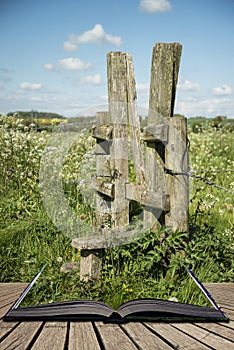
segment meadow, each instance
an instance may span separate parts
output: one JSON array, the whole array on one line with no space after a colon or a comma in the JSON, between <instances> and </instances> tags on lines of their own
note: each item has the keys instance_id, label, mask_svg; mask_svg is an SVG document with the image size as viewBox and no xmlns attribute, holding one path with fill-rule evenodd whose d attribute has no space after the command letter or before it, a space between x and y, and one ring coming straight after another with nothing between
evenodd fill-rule
<instances>
[{"instance_id":1,"label":"meadow","mask_svg":"<svg viewBox=\"0 0 234 350\"><path fill-rule=\"evenodd\" d=\"M186 274L182 264L190 266L200 279L205 282L228 282L234 279L234 163L234 144L233 129L226 125L203 121L200 125L193 124L189 129L189 143L190 165L192 172L202 179L190 178L190 232L171 232L166 228L160 228L156 234L148 231L138 240L127 245L106 251L103 261L102 281L80 282L78 271L67 274L60 272L61 265L66 262L79 261L80 251L71 247L71 240L54 226L44 208L39 187L39 175L41 156L50 136L46 131L36 132L34 125L24 125L22 121L14 116L0 115L0 157L1 161L0 176L0 266L1 271L0 282L29 282L46 262L47 268L29 296L32 303L74 298L94 298L108 302L115 307L127 300L142 297L158 297L175 298L181 301L203 303L204 299L196 294L196 289ZM64 193L73 211L88 224L93 221L94 210L86 203L81 185L75 181L81 165L90 165L88 154L93 151L94 143L89 131L83 129L65 158L62 172Z\"/></svg>"}]
</instances>

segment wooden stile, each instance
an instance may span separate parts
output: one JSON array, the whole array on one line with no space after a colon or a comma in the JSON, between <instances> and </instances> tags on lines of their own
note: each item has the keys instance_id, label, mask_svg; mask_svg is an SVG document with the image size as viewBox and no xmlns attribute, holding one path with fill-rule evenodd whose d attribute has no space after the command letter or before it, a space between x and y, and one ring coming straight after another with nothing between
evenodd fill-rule
<instances>
[{"instance_id":1,"label":"wooden stile","mask_svg":"<svg viewBox=\"0 0 234 350\"><path fill-rule=\"evenodd\" d=\"M143 207L143 228L149 228L156 232L161 225L165 225L175 230L188 231L188 219L189 189L187 176L176 175L164 169L169 169L179 173L188 171L187 128L186 119L181 117L173 117L174 106L182 46L177 43L168 44L158 43L153 47L148 120L148 124L141 133L136 101L137 96L132 57L128 53L120 52L111 52L107 54L108 99L109 107L109 112L98 112L96 116L96 125L92 131L92 135L96 140L96 176L95 187L97 199L96 204L96 236L87 240L75 238L71 244L75 247L81 249L80 275L82 280L86 280L90 278L99 279L101 275L101 265L104 248L108 247L112 243L105 241L110 239L112 234L126 231L127 238L129 225L129 202L134 201L139 202ZM135 172L135 183L129 182L129 169L130 153L133 160ZM145 143L144 150L141 142Z\"/></svg>"}]
</instances>

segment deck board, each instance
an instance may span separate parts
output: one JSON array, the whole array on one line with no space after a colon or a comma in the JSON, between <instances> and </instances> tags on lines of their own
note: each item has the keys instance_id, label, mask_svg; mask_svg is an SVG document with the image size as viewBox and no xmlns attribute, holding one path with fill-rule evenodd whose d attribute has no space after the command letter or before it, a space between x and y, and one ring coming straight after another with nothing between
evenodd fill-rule
<instances>
[{"instance_id":1,"label":"deck board","mask_svg":"<svg viewBox=\"0 0 234 350\"><path fill-rule=\"evenodd\" d=\"M178 349L185 348L183 349L197 350L199 347L199 350L207 350L211 348L197 341L196 339L192 338L188 335L170 325L163 323L150 323L146 325L162 337L166 339L170 343L171 343L174 349Z\"/></svg>"},{"instance_id":2,"label":"deck board","mask_svg":"<svg viewBox=\"0 0 234 350\"><path fill-rule=\"evenodd\" d=\"M98 340L92 324L91 322L71 322L70 324L69 341L69 345L68 350L100 350L100 348Z\"/></svg>"},{"instance_id":3,"label":"deck board","mask_svg":"<svg viewBox=\"0 0 234 350\"><path fill-rule=\"evenodd\" d=\"M139 322L131 322L124 324L111 324L100 322L5 322L0 319L0 350L6 350L16 349L23 350L56 350L134 350L138 349L147 350L165 350L174 349L205 350L212 349L221 350L234 348L234 283L208 283L204 285L231 320L227 323L210 323L206 322L200 323L174 323L152 322L141 323ZM0 318L2 318L27 285L20 283L0 283Z\"/></svg>"},{"instance_id":4,"label":"deck board","mask_svg":"<svg viewBox=\"0 0 234 350\"><path fill-rule=\"evenodd\" d=\"M155 334L151 332L150 331L147 327L140 323L129 323L125 325L122 326L125 330L135 342L138 346L140 349L149 350L155 349L156 350L167 350L171 349L171 346L170 346L164 341Z\"/></svg>"},{"instance_id":5,"label":"deck board","mask_svg":"<svg viewBox=\"0 0 234 350\"><path fill-rule=\"evenodd\" d=\"M224 338L219 335L213 333L194 324L182 323L172 325L176 328L180 330L186 334L196 339L200 342L217 350L222 350L232 348L234 343L230 340L228 340Z\"/></svg>"},{"instance_id":6,"label":"deck board","mask_svg":"<svg viewBox=\"0 0 234 350\"><path fill-rule=\"evenodd\" d=\"M131 340L121 328L119 325L115 324L104 324L100 322L96 322L96 325L102 340L102 341L105 345L105 350L134 350L138 349ZM121 343L121 347L120 349L120 345Z\"/></svg>"},{"instance_id":7,"label":"deck board","mask_svg":"<svg viewBox=\"0 0 234 350\"><path fill-rule=\"evenodd\" d=\"M11 350L15 349L20 350L26 349L32 341L41 325L41 322L23 322L18 325L10 334L10 336L6 337L1 344L1 350Z\"/></svg>"},{"instance_id":8,"label":"deck board","mask_svg":"<svg viewBox=\"0 0 234 350\"><path fill-rule=\"evenodd\" d=\"M63 350L65 346L67 330L67 322L46 322L46 323L43 328L32 347L33 350L40 350L44 349L57 350Z\"/></svg>"}]
</instances>

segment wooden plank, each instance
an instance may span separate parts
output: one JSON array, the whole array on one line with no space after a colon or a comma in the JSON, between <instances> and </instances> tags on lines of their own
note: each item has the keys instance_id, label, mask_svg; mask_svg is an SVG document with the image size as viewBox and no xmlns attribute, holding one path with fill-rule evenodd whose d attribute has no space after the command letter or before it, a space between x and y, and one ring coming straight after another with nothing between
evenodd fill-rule
<instances>
[{"instance_id":1,"label":"wooden plank","mask_svg":"<svg viewBox=\"0 0 234 350\"><path fill-rule=\"evenodd\" d=\"M169 324L161 323L147 323L147 326L153 330L162 337L172 344L174 349L183 349L181 348L192 350L197 350L197 349L201 350L210 349L210 348L201 343L200 343L195 339L187 335L180 331L180 330L176 329Z\"/></svg>"},{"instance_id":2,"label":"wooden plank","mask_svg":"<svg viewBox=\"0 0 234 350\"><path fill-rule=\"evenodd\" d=\"M100 322L95 323L99 332L103 343L105 347L105 350L136 350L137 348L134 344L130 339L117 324L104 324Z\"/></svg>"},{"instance_id":3,"label":"wooden plank","mask_svg":"<svg viewBox=\"0 0 234 350\"><path fill-rule=\"evenodd\" d=\"M2 340L2 338L8 334L12 329L18 325L18 322L4 322L2 319L0 322L0 340Z\"/></svg>"},{"instance_id":4,"label":"wooden plank","mask_svg":"<svg viewBox=\"0 0 234 350\"><path fill-rule=\"evenodd\" d=\"M112 134L113 126L111 125L99 125L101 126L97 126L92 129L92 137L102 140L106 140L107 141L111 139L112 138Z\"/></svg>"},{"instance_id":5,"label":"wooden plank","mask_svg":"<svg viewBox=\"0 0 234 350\"><path fill-rule=\"evenodd\" d=\"M132 200L137 201L141 203L142 199L142 194L145 190L145 186L140 184L130 183L126 183L125 186L125 198L129 199L127 200Z\"/></svg>"},{"instance_id":6,"label":"wooden plank","mask_svg":"<svg viewBox=\"0 0 234 350\"><path fill-rule=\"evenodd\" d=\"M142 204L146 206L158 209L164 211L169 211L170 209L170 196L164 193L162 194L149 191L145 191L142 195Z\"/></svg>"},{"instance_id":7,"label":"wooden plank","mask_svg":"<svg viewBox=\"0 0 234 350\"><path fill-rule=\"evenodd\" d=\"M185 175L171 175L166 175L166 185L167 191L170 195L170 212L165 215L165 226L172 227L173 231L178 230L184 232L189 232L189 177ZM168 142L165 149L165 167L174 171L188 173L188 158L187 135L187 122L185 117L174 117L169 120L169 131Z\"/></svg>"},{"instance_id":8,"label":"wooden plank","mask_svg":"<svg viewBox=\"0 0 234 350\"><path fill-rule=\"evenodd\" d=\"M167 350L171 349L171 346L170 346L155 334L153 333L142 324L140 323L129 323L127 324L122 326L123 328L127 333L134 341L140 349L149 350Z\"/></svg>"},{"instance_id":9,"label":"wooden plank","mask_svg":"<svg viewBox=\"0 0 234 350\"><path fill-rule=\"evenodd\" d=\"M68 350L99 350L101 349L91 322L71 322L70 326L69 337L69 343Z\"/></svg>"},{"instance_id":10,"label":"wooden plank","mask_svg":"<svg viewBox=\"0 0 234 350\"><path fill-rule=\"evenodd\" d=\"M157 43L153 48L152 57L150 91L149 103L148 126L155 125L167 124L167 119L170 119L173 115L177 82L182 46L177 43L166 44L162 43ZM148 191L153 192L166 193L166 185L164 173L165 149L165 144L156 142L148 141L146 151L146 158L145 162L147 171L146 172L146 182L148 186ZM165 225L165 214L160 210L146 206L144 212L144 221L148 223L152 228L152 230L157 231L159 225Z\"/></svg>"},{"instance_id":11,"label":"wooden plank","mask_svg":"<svg viewBox=\"0 0 234 350\"><path fill-rule=\"evenodd\" d=\"M143 205L167 211L171 210L170 209L170 202L169 195L168 195L164 193L162 194L149 191L146 190L144 186L137 184L130 183L126 183L125 187L126 189L126 195L125 193L126 198L130 200L134 200L139 202Z\"/></svg>"},{"instance_id":12,"label":"wooden plank","mask_svg":"<svg viewBox=\"0 0 234 350\"><path fill-rule=\"evenodd\" d=\"M108 181L112 178L110 176L108 180L108 178L98 177L97 177L96 180L95 189L102 194L103 194L113 199L114 199L115 195L115 185Z\"/></svg>"},{"instance_id":13,"label":"wooden plank","mask_svg":"<svg viewBox=\"0 0 234 350\"><path fill-rule=\"evenodd\" d=\"M97 175L96 186L99 187L95 189L99 192L97 192L96 201L96 221L95 226L98 228L105 227L110 220L111 200L114 196L114 186L111 182L110 154L111 140L103 142L97 139L96 142L96 177ZM97 126L101 126L110 122L110 117L109 112L97 112L96 115L96 120ZM105 192L106 193L102 192L103 185L102 183L104 179L106 184L105 183L104 187L108 187L109 182L109 193ZM98 185L101 183L101 186ZM111 136L112 139L112 133Z\"/></svg>"},{"instance_id":14,"label":"wooden plank","mask_svg":"<svg viewBox=\"0 0 234 350\"><path fill-rule=\"evenodd\" d=\"M17 282L1 282L0 285L0 293L2 293L2 291L6 290L8 291L18 289L24 289L28 284L29 283Z\"/></svg>"},{"instance_id":15,"label":"wooden plank","mask_svg":"<svg viewBox=\"0 0 234 350\"><path fill-rule=\"evenodd\" d=\"M180 330L186 334L191 336L201 342L216 349L217 350L222 350L228 348L232 349L233 345L233 342L224 338L223 338L216 334L214 334L205 329L203 329L193 324L185 323L180 323L176 324L172 324L175 328Z\"/></svg>"},{"instance_id":16,"label":"wooden plank","mask_svg":"<svg viewBox=\"0 0 234 350\"><path fill-rule=\"evenodd\" d=\"M138 114L137 105L137 98L136 85L134 75L134 70L133 61L131 57L128 58L126 67L127 71L127 77L126 82L127 96L126 98L128 110L128 117L130 129L131 149L131 153L133 160L134 167L135 171L136 179L135 178L136 183L143 185L145 181L144 156L141 143L141 129L140 122Z\"/></svg>"},{"instance_id":17,"label":"wooden plank","mask_svg":"<svg viewBox=\"0 0 234 350\"><path fill-rule=\"evenodd\" d=\"M114 194L114 186L111 182L111 174L109 157L110 151L110 143L108 142L112 136L113 126L109 125L110 117L108 112L98 112L96 115L96 126L93 130L92 136L96 138L96 181L94 190L96 191L96 226L99 228L103 226L108 217L106 213L106 209L110 208L110 201ZM87 281L90 279L99 279L101 275L102 261L103 250L90 250L87 246L81 250L80 265L80 281ZM73 247L77 247L77 243L72 242Z\"/></svg>"},{"instance_id":18,"label":"wooden plank","mask_svg":"<svg viewBox=\"0 0 234 350\"><path fill-rule=\"evenodd\" d=\"M8 287L8 283L0 283L0 307L4 305L6 300L8 299L9 300L13 299L13 300L17 299L24 289L27 287L28 283L9 283L9 285Z\"/></svg>"},{"instance_id":19,"label":"wooden plank","mask_svg":"<svg viewBox=\"0 0 234 350\"><path fill-rule=\"evenodd\" d=\"M152 58L151 75L150 89L149 112L149 124L155 124L155 115L150 114L156 112L158 115L160 120L161 116L163 116L163 118L172 117L173 115L175 101L176 89L177 82L180 63L180 59L182 50L182 46L178 43L156 43L153 48ZM151 118L154 118L152 123Z\"/></svg>"},{"instance_id":20,"label":"wooden plank","mask_svg":"<svg viewBox=\"0 0 234 350\"><path fill-rule=\"evenodd\" d=\"M218 303L227 302L232 308L234 305L234 283L226 282L222 283L204 283L205 286Z\"/></svg>"},{"instance_id":21,"label":"wooden plank","mask_svg":"<svg viewBox=\"0 0 234 350\"><path fill-rule=\"evenodd\" d=\"M123 227L129 223L129 203L127 199L125 199L125 183L128 179L128 105L127 107L128 99L128 91L127 87L128 75L128 71L127 67L131 58L129 54L121 52L111 52L107 54L107 66L108 88L108 97L110 117L110 121L113 126L112 137L112 144L110 150L111 158L110 162L113 182L115 185L115 194L112 203L111 211L113 227Z\"/></svg>"},{"instance_id":22,"label":"wooden plank","mask_svg":"<svg viewBox=\"0 0 234 350\"><path fill-rule=\"evenodd\" d=\"M213 323L195 323L195 325L210 332L214 333L219 336L223 337L229 340L234 342L234 329L229 327L226 327L226 325L219 323L221 324ZM227 326L229 325L228 323Z\"/></svg>"},{"instance_id":23,"label":"wooden plank","mask_svg":"<svg viewBox=\"0 0 234 350\"><path fill-rule=\"evenodd\" d=\"M28 283L0 283L0 318L3 317L20 295L23 291L28 285Z\"/></svg>"},{"instance_id":24,"label":"wooden plank","mask_svg":"<svg viewBox=\"0 0 234 350\"><path fill-rule=\"evenodd\" d=\"M233 320L229 320L229 322L225 324L221 323L220 324L224 327L230 329L234 331L234 321Z\"/></svg>"},{"instance_id":25,"label":"wooden plank","mask_svg":"<svg viewBox=\"0 0 234 350\"><path fill-rule=\"evenodd\" d=\"M1 294L0 299L0 307L2 307L11 302L16 300L19 296L21 293L21 289L17 290L19 291L15 290L17 291L9 291L9 293Z\"/></svg>"},{"instance_id":26,"label":"wooden plank","mask_svg":"<svg viewBox=\"0 0 234 350\"><path fill-rule=\"evenodd\" d=\"M8 303L10 304L5 304L7 305L1 307L0 310L0 318L2 318L8 311L11 307L13 303L13 301L12 301L10 302ZM16 297L15 300L17 299Z\"/></svg>"},{"instance_id":27,"label":"wooden plank","mask_svg":"<svg viewBox=\"0 0 234 350\"><path fill-rule=\"evenodd\" d=\"M103 250L101 249L83 249L85 250L81 250L80 254L81 254L80 264L80 268L81 274L80 279L84 281L88 281L90 279L96 279L96 280L100 279L101 275L102 262Z\"/></svg>"},{"instance_id":28,"label":"wooden plank","mask_svg":"<svg viewBox=\"0 0 234 350\"><path fill-rule=\"evenodd\" d=\"M155 124L151 125L147 125L147 126L143 128L143 135L142 137L144 141L157 142L161 142L166 143L168 140L168 125L166 124L153 125Z\"/></svg>"},{"instance_id":29,"label":"wooden plank","mask_svg":"<svg viewBox=\"0 0 234 350\"><path fill-rule=\"evenodd\" d=\"M41 350L45 349L54 350L63 350L65 345L67 329L67 323L65 322L46 322L41 332L33 345L31 349L36 350Z\"/></svg>"},{"instance_id":30,"label":"wooden plank","mask_svg":"<svg viewBox=\"0 0 234 350\"><path fill-rule=\"evenodd\" d=\"M145 167L147 170L145 174L146 178L147 190L152 193L161 193L166 192L166 186L163 168L164 168L164 163L156 151L156 147L154 142L147 142L146 152L145 159ZM151 230L157 232L159 226L165 224L163 215L162 210L154 207L145 205L144 210L144 222L146 226L151 228Z\"/></svg>"},{"instance_id":31,"label":"wooden plank","mask_svg":"<svg viewBox=\"0 0 234 350\"><path fill-rule=\"evenodd\" d=\"M227 307L227 308L222 306L221 308L223 312L227 315L230 320L234 321L234 311Z\"/></svg>"},{"instance_id":32,"label":"wooden plank","mask_svg":"<svg viewBox=\"0 0 234 350\"><path fill-rule=\"evenodd\" d=\"M39 329L42 323L43 322L23 322L18 325L0 344L0 346L1 350L10 350L12 349L23 350L27 349L29 345L32 341ZM44 348L40 348L40 350L42 349Z\"/></svg>"},{"instance_id":33,"label":"wooden plank","mask_svg":"<svg viewBox=\"0 0 234 350\"><path fill-rule=\"evenodd\" d=\"M234 320L234 283L226 282L223 283L204 283L205 286L216 301L220 306L221 304L222 311L230 318L228 319Z\"/></svg>"}]
</instances>

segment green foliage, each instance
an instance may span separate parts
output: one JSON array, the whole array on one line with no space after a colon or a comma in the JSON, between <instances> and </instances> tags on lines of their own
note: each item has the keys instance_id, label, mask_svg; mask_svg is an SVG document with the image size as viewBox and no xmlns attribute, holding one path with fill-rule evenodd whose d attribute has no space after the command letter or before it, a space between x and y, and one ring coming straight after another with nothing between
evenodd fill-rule
<instances>
[{"instance_id":1,"label":"green foliage","mask_svg":"<svg viewBox=\"0 0 234 350\"><path fill-rule=\"evenodd\" d=\"M40 112L32 110L33 111L17 111L13 113L11 112L8 113L7 116L10 117L13 115L17 115L18 117L19 118L33 120L37 118L42 119L64 119L66 118L56 113L46 112Z\"/></svg>"},{"instance_id":2,"label":"green foliage","mask_svg":"<svg viewBox=\"0 0 234 350\"><path fill-rule=\"evenodd\" d=\"M228 119L227 117L223 116L217 116L214 118L208 118L200 116L196 117L190 118L188 120L188 124L189 128L194 132L192 133L197 133L206 132L209 127L216 129L223 129L224 131L233 132L234 130L234 119Z\"/></svg>"}]
</instances>

